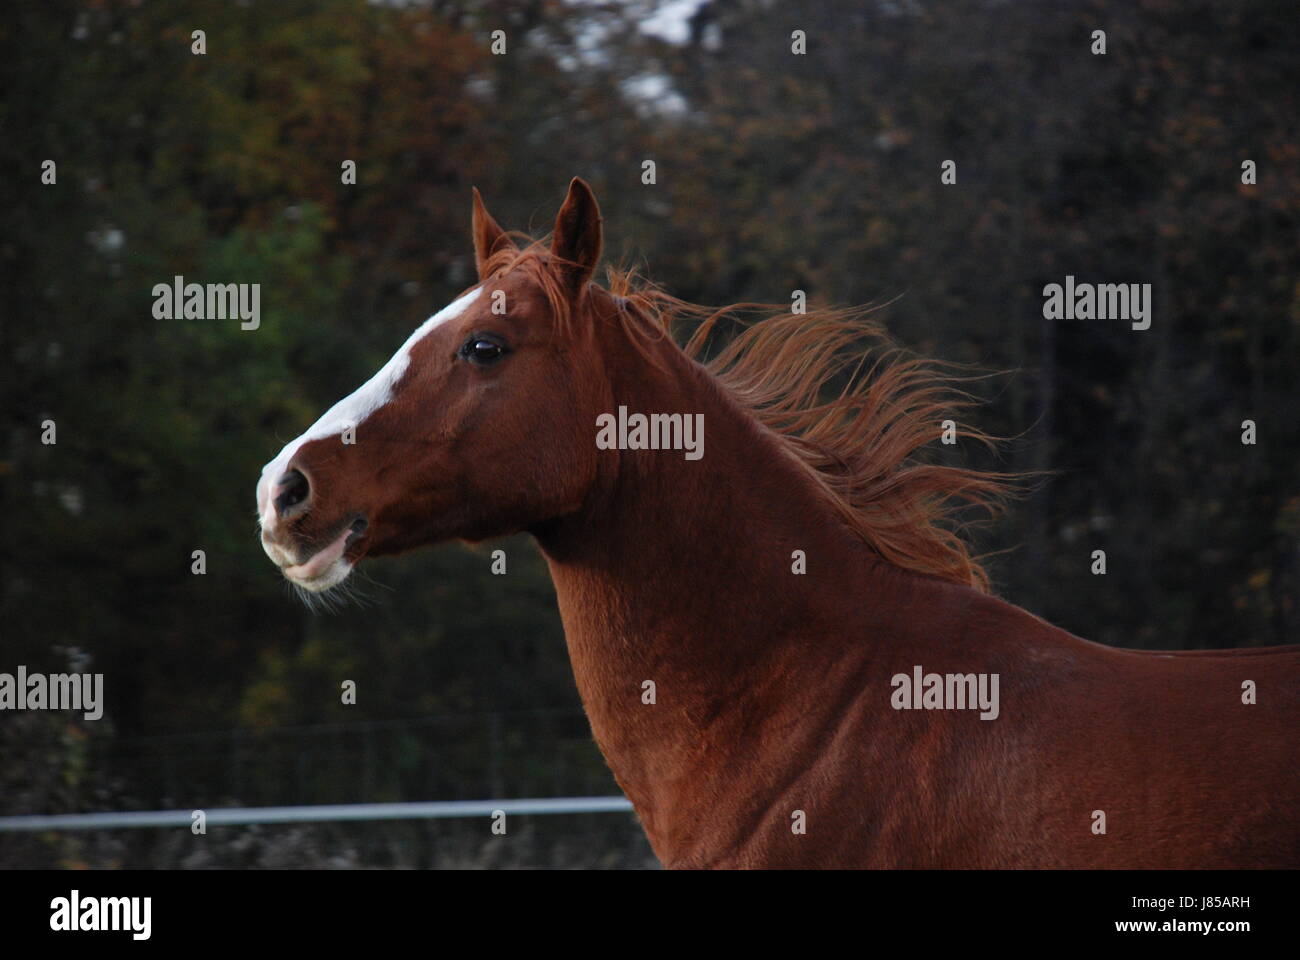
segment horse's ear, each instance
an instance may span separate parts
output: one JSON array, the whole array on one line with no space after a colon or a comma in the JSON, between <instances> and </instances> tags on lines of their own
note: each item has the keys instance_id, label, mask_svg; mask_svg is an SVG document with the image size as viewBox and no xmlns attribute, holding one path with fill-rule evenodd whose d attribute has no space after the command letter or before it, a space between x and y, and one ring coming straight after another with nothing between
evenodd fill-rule
<instances>
[{"instance_id":1,"label":"horse's ear","mask_svg":"<svg viewBox=\"0 0 1300 960\"><path fill-rule=\"evenodd\" d=\"M576 292L591 278L601 254L602 242L602 220L595 196L588 184L576 176L570 183L567 196L557 216L552 241L551 252L559 262L559 267L570 279L572 289Z\"/></svg>"},{"instance_id":2,"label":"horse's ear","mask_svg":"<svg viewBox=\"0 0 1300 960\"><path fill-rule=\"evenodd\" d=\"M513 247L512 241L487 210L483 203L480 192L472 187L473 197L472 230L475 249L475 261L480 280L486 279L484 275L484 266L493 253L506 247Z\"/></svg>"}]
</instances>

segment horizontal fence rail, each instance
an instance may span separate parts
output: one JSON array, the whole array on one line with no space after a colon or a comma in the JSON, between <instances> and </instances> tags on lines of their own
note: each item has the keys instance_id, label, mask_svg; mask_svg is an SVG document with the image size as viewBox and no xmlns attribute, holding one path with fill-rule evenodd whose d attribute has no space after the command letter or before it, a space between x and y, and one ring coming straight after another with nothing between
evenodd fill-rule
<instances>
[{"instance_id":1,"label":"horizontal fence rail","mask_svg":"<svg viewBox=\"0 0 1300 960\"><path fill-rule=\"evenodd\" d=\"M203 809L207 825L229 825L444 818L490 816L500 810L507 815L572 814L633 811L631 802L621 796L499 800L304 805L294 806ZM193 810L157 810L45 815L25 815L0 817L0 832L190 826L193 821Z\"/></svg>"}]
</instances>

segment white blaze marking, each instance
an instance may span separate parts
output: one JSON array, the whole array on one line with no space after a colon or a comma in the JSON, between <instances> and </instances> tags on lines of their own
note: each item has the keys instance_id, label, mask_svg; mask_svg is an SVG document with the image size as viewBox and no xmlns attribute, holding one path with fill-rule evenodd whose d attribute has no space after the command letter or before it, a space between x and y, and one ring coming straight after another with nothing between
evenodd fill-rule
<instances>
[{"instance_id":1,"label":"white blaze marking","mask_svg":"<svg viewBox=\"0 0 1300 960\"><path fill-rule=\"evenodd\" d=\"M332 406L303 434L285 446L277 456L264 467L258 486L258 501L261 508L261 524L264 529L270 529L275 523L274 497L262 490L279 477L302 445L312 440L341 434L348 425L358 427L364 420L392 400L392 390L406 371L414 345L440 325L461 315L482 293L482 287L476 287L432 316L411 334L402 346L376 374L358 389Z\"/></svg>"}]
</instances>

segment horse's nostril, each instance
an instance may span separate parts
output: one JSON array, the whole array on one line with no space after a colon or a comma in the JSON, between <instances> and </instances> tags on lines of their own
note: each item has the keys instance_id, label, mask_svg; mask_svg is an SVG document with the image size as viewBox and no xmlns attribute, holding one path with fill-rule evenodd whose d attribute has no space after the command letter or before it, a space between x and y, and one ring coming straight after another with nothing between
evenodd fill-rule
<instances>
[{"instance_id":1,"label":"horse's nostril","mask_svg":"<svg viewBox=\"0 0 1300 960\"><path fill-rule=\"evenodd\" d=\"M296 468L285 473L277 485L277 494L275 498L275 507L278 514L283 517L292 512L301 512L297 508L306 503L310 496L310 485L305 475Z\"/></svg>"}]
</instances>

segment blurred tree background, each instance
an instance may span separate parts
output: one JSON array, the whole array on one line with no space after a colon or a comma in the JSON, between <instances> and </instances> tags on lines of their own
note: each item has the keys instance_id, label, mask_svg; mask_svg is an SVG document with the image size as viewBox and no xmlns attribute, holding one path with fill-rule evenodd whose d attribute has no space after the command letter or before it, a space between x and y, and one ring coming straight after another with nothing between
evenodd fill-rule
<instances>
[{"instance_id":1,"label":"blurred tree background","mask_svg":"<svg viewBox=\"0 0 1300 960\"><path fill-rule=\"evenodd\" d=\"M1060 472L980 537L1002 596L1078 634L1117 646L1202 648L1295 642L1300 635L1300 245L1300 24L1292 0L863 2L474 0L420 3L51 0L11 5L0 28L0 417L0 497L6 522L0 553L0 670L105 672L107 715L0 714L0 813L615 793L582 716L544 563L525 537L506 542L510 575L490 577L488 548L454 545L366 565L368 605L314 616L287 594L256 540L252 490L262 464L331 403L369 377L416 325L470 282L469 187L477 184L504 225L544 233L572 175L587 177L603 201L609 260L638 261L671 292L696 302L786 301L797 287L819 304L891 301L883 319L910 348L1013 372L979 385L989 402L979 425L1015 440L1001 466ZM0 835L0 866L471 865L644 866L654 861L630 816L536 818L504 845L464 822L110 834ZM1152 283L1156 308L1149 332L1115 321L1043 319L1042 287L1069 274L1084 282ZM178 275L189 281L261 283L261 329L243 332L236 321L153 319L151 287ZM1090 575L1091 550L1107 551L1109 575ZM340 704L341 680L357 681L357 705ZM1241 445L1242 420L1257 421L1259 444ZM807 55L791 54L791 31L807 32ZM1091 54L1092 30L1106 30L1107 55ZM939 183L944 160L957 161L957 184ZM1242 161L1258 164L1258 184L1241 184ZM57 422L57 445L39 442L45 419ZM191 574L193 550L207 552L207 575ZM506 31L506 55L492 55L491 31ZM205 31L207 54L191 54L192 30ZM57 184L41 184L43 161L57 163ZM640 181L645 159L657 162L657 184ZM340 182L345 160L356 161L356 185Z\"/></svg>"}]
</instances>

